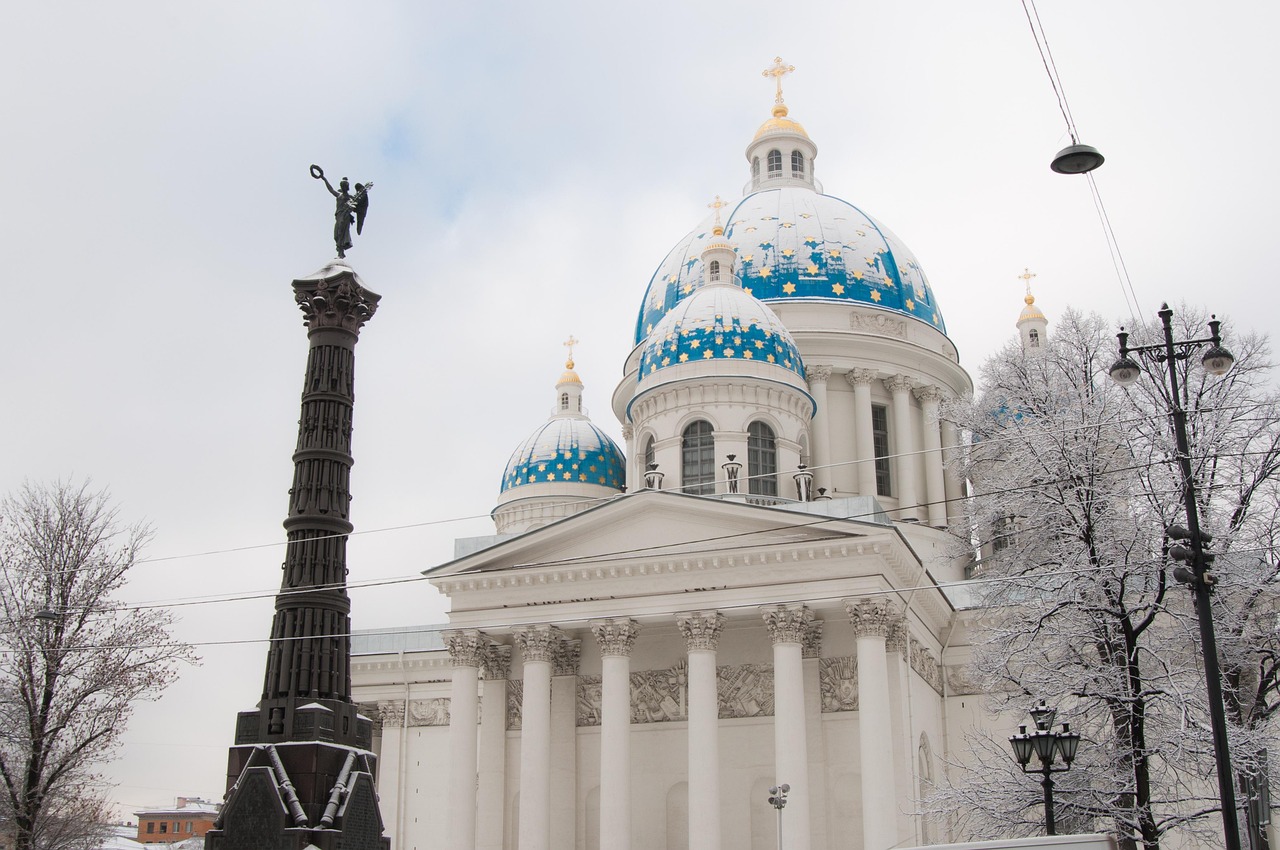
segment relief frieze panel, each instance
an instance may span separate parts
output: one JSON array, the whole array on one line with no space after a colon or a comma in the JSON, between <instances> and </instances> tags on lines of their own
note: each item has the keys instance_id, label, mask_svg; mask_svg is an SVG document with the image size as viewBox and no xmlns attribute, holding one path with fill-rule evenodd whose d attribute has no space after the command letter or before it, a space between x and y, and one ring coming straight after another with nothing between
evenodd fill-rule
<instances>
[{"instance_id":1,"label":"relief frieze panel","mask_svg":"<svg viewBox=\"0 0 1280 850\"><path fill-rule=\"evenodd\" d=\"M858 710L858 674L856 657L852 656L819 659L819 678L821 705L821 711L826 713Z\"/></svg>"}]
</instances>

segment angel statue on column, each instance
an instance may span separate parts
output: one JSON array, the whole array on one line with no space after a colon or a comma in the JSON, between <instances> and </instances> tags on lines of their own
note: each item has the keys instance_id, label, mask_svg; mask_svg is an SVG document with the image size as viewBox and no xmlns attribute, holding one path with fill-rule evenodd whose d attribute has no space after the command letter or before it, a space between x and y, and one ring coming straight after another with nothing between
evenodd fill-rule
<instances>
[{"instance_id":1,"label":"angel statue on column","mask_svg":"<svg viewBox=\"0 0 1280 850\"><path fill-rule=\"evenodd\" d=\"M368 208L368 192L373 186L372 181L364 184L356 183L354 195L350 191L350 185L346 177L342 178L336 191L329 182L320 167L314 164L309 167L313 178L321 180L336 201L334 232L334 240L339 258L345 258L345 251L352 247L351 226L354 221L356 228L356 233L361 235Z\"/></svg>"}]
</instances>

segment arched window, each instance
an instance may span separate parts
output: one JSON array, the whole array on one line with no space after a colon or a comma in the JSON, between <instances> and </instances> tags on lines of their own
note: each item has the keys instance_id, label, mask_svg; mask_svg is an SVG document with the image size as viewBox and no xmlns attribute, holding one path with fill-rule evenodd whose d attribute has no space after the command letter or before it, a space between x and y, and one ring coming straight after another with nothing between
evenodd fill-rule
<instances>
[{"instance_id":1,"label":"arched window","mask_svg":"<svg viewBox=\"0 0 1280 850\"><path fill-rule=\"evenodd\" d=\"M801 151L793 151L791 155L792 176L796 178L804 178L805 174L805 167L804 156Z\"/></svg>"},{"instance_id":2,"label":"arched window","mask_svg":"<svg viewBox=\"0 0 1280 850\"><path fill-rule=\"evenodd\" d=\"M1030 347L1035 348L1040 347L1040 339L1038 330L1033 328L1029 330L1028 334Z\"/></svg>"},{"instance_id":3,"label":"arched window","mask_svg":"<svg viewBox=\"0 0 1280 850\"><path fill-rule=\"evenodd\" d=\"M683 492L699 495L713 495L715 491L715 472L714 441L711 424L703 420L699 420L692 423L684 429L682 436L682 456L681 487Z\"/></svg>"},{"instance_id":4,"label":"arched window","mask_svg":"<svg viewBox=\"0 0 1280 850\"><path fill-rule=\"evenodd\" d=\"M655 440L651 435L646 441L643 454L644 469L648 469L656 462Z\"/></svg>"},{"instance_id":5,"label":"arched window","mask_svg":"<svg viewBox=\"0 0 1280 850\"><path fill-rule=\"evenodd\" d=\"M568 410L569 406L569 400L570 398L568 393L562 393L560 399L560 408L563 410Z\"/></svg>"},{"instance_id":6,"label":"arched window","mask_svg":"<svg viewBox=\"0 0 1280 850\"><path fill-rule=\"evenodd\" d=\"M774 431L765 423L757 421L750 424L748 428L748 492L752 494L772 496L778 496L777 469L777 451Z\"/></svg>"},{"instance_id":7,"label":"arched window","mask_svg":"<svg viewBox=\"0 0 1280 850\"><path fill-rule=\"evenodd\" d=\"M872 405L872 422L873 452L875 467L877 495L882 496L892 496L892 483L890 461L888 418L888 409L883 405Z\"/></svg>"},{"instance_id":8,"label":"arched window","mask_svg":"<svg viewBox=\"0 0 1280 850\"><path fill-rule=\"evenodd\" d=\"M780 177L782 173L782 156L780 150L774 149L768 153L767 157L768 177Z\"/></svg>"},{"instance_id":9,"label":"arched window","mask_svg":"<svg viewBox=\"0 0 1280 850\"><path fill-rule=\"evenodd\" d=\"M718 282L720 279L720 262L717 260L712 260L709 264L708 269L709 273L708 278L710 282Z\"/></svg>"}]
</instances>

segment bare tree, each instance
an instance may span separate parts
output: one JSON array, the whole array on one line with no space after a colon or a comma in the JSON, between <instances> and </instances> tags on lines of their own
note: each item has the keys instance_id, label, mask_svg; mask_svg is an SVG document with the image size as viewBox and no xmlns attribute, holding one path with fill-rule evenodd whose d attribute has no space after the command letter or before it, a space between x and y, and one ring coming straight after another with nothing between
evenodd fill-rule
<instances>
[{"instance_id":1,"label":"bare tree","mask_svg":"<svg viewBox=\"0 0 1280 850\"><path fill-rule=\"evenodd\" d=\"M121 608L116 597L151 532L146 525L123 525L106 493L67 483L28 485L0 501L0 688L0 805L13 826L16 850L60 850L89 842L105 815L97 767L112 757L135 702L157 699L183 662L195 661L191 648L170 638L171 615L161 610Z\"/></svg>"},{"instance_id":2,"label":"bare tree","mask_svg":"<svg viewBox=\"0 0 1280 850\"><path fill-rule=\"evenodd\" d=\"M949 411L974 437L964 471L976 489L958 537L981 552L977 574L985 636L972 668L1010 730L1034 698L1048 698L1084 737L1075 769L1059 777L1058 807L1063 821L1112 830L1126 843L1154 850L1167 833L1214 836L1218 803L1194 615L1188 592L1174 581L1163 529L1182 518L1181 487L1167 415L1168 389L1162 374L1152 374L1129 391L1113 385L1106 373L1116 356L1115 338L1099 318L1067 313L1046 347L1029 353L1012 344L985 365L982 396ZM1204 526L1215 533L1220 587L1213 604L1233 712L1233 755L1242 774L1257 774L1278 695L1275 645L1276 551L1280 495L1280 402L1268 382L1265 339L1231 339L1239 364L1225 380L1206 376L1195 358L1180 361ZM1038 829L1038 787L1016 767L1002 736L973 732L974 761L954 768L932 804L957 816L956 827L965 836L986 837ZM1202 316L1183 309L1191 335L1202 336ZM1258 637L1270 628L1270 647Z\"/></svg>"}]
</instances>

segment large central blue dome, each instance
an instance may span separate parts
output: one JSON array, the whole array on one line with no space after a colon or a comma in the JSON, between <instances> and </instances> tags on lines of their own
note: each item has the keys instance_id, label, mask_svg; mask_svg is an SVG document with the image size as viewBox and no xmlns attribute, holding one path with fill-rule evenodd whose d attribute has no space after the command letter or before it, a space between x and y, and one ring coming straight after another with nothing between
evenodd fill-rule
<instances>
[{"instance_id":1,"label":"large central blue dome","mask_svg":"<svg viewBox=\"0 0 1280 850\"><path fill-rule=\"evenodd\" d=\"M818 300L859 303L900 313L924 322L945 333L945 326L926 276L913 255L896 236L850 203L803 186L786 186L753 193L740 201L727 218L724 234L735 246L743 289L761 301ZM672 249L654 274L645 293L636 328L636 344L644 341L666 313L698 287L702 278L701 253L712 233L713 217L709 217Z\"/></svg>"}]
</instances>

